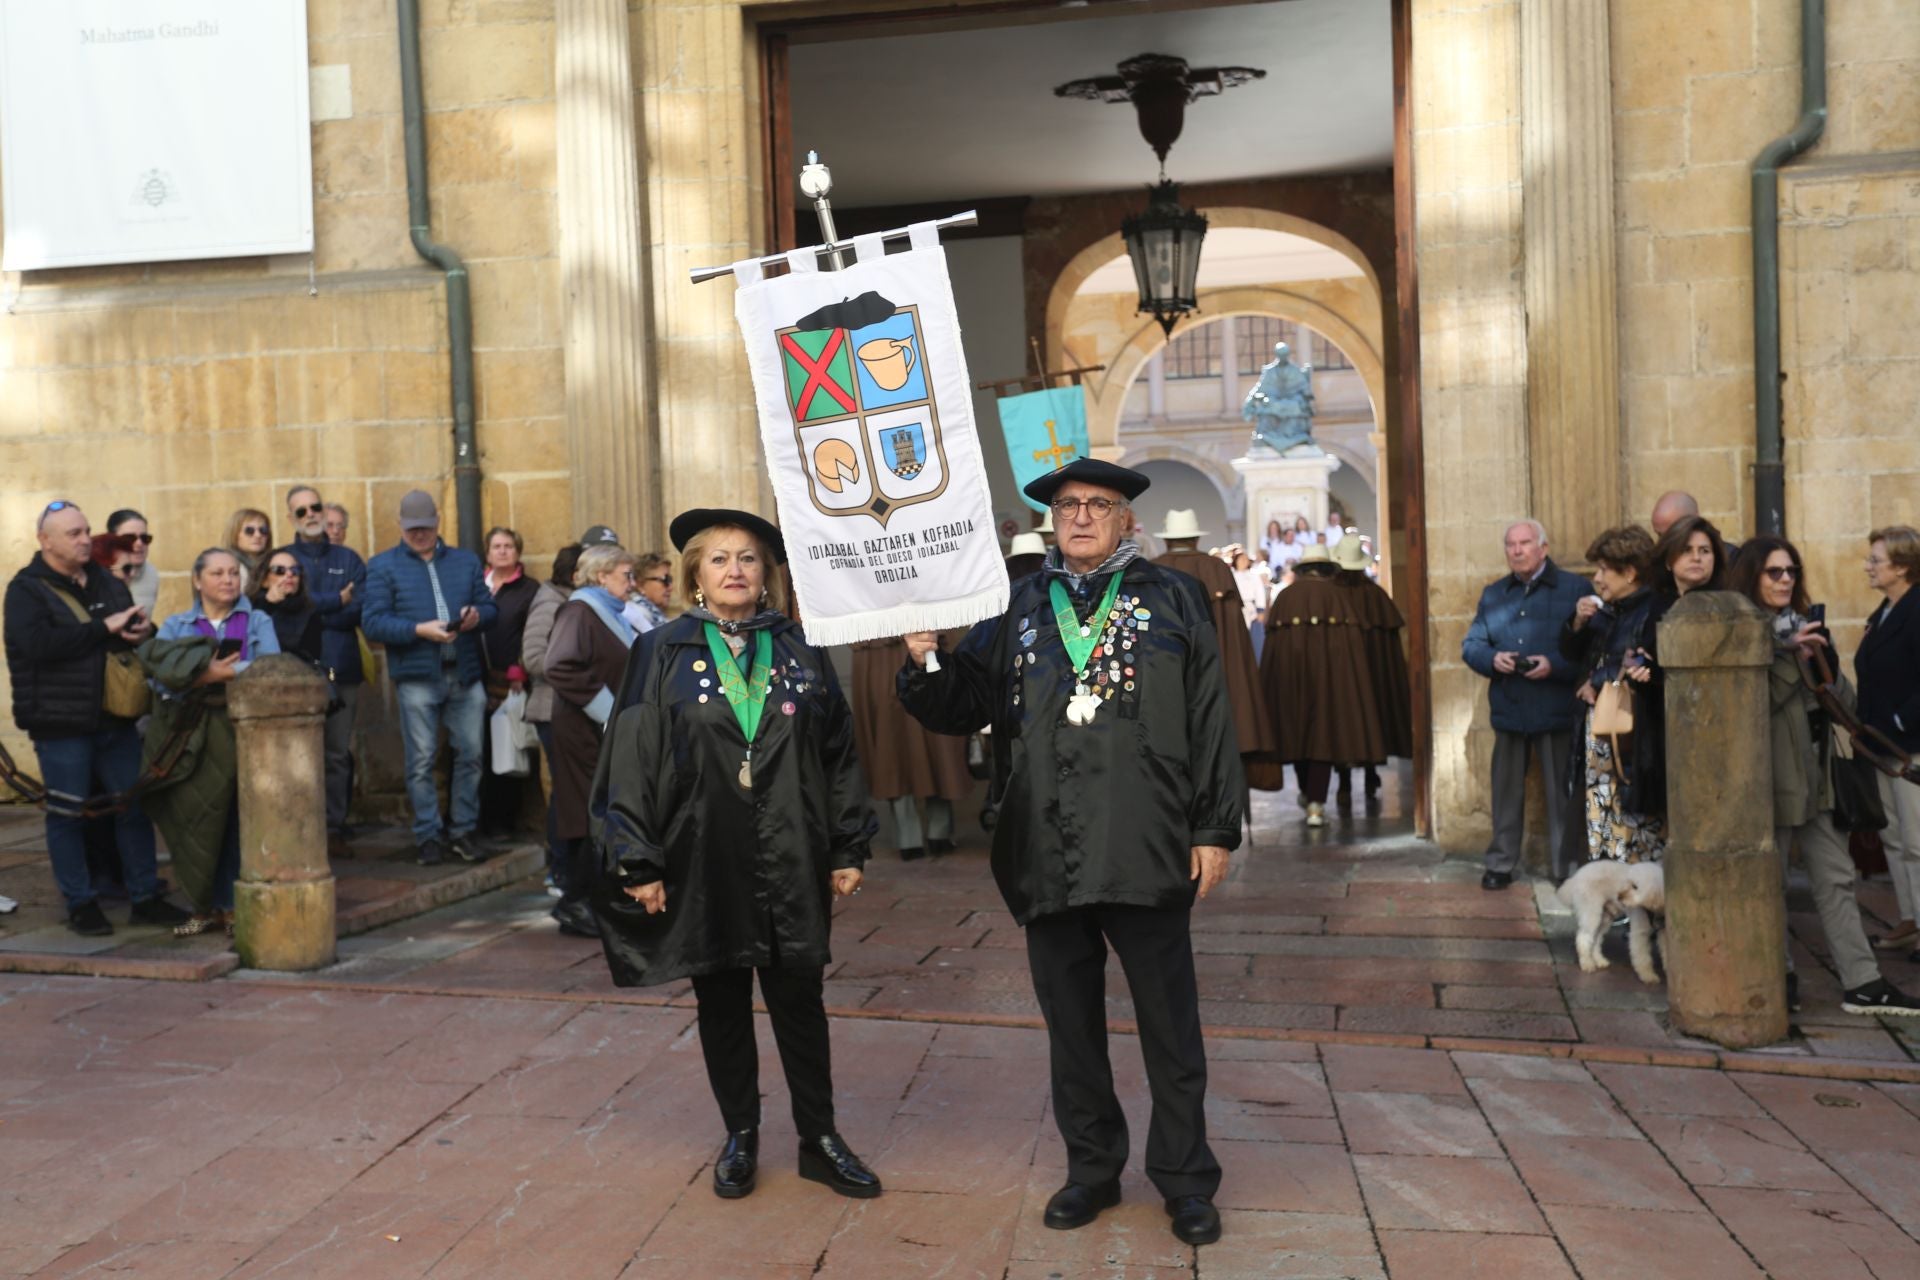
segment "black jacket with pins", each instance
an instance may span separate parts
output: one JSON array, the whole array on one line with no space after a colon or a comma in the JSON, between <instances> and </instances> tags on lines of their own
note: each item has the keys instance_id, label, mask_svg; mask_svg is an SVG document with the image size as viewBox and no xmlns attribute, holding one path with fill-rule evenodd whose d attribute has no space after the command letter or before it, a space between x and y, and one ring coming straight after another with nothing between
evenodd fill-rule
<instances>
[{"instance_id":1,"label":"black jacket with pins","mask_svg":"<svg viewBox=\"0 0 1920 1280\"><path fill-rule=\"evenodd\" d=\"M906 709L934 732L965 734L991 724L999 816L993 832L992 868L1007 905L1018 923L1086 904L1186 907L1192 903L1191 848L1203 845L1238 847L1244 815L1245 781L1219 646L1204 590L1195 578L1137 558L1123 567L1119 599L1107 619L1094 620L1101 703L1091 725L1070 726L1064 714L1075 683L1042 574L1015 583L1007 614L975 626L934 675L909 662L897 680ZM1106 577L1086 581L1075 612L1084 621L1106 587Z\"/></svg>"},{"instance_id":2,"label":"black jacket with pins","mask_svg":"<svg viewBox=\"0 0 1920 1280\"><path fill-rule=\"evenodd\" d=\"M876 825L854 746L851 712L826 654L806 644L798 624L783 618L771 624L773 680L752 748L752 789L738 784L748 745L722 689L700 619L684 616L641 637L628 661L589 795L589 810L598 847L599 884L591 898L614 982L621 986L651 985L733 969L774 966L817 967L830 962L831 871L863 866ZM664 880L667 910L650 916L620 888Z\"/></svg>"}]
</instances>

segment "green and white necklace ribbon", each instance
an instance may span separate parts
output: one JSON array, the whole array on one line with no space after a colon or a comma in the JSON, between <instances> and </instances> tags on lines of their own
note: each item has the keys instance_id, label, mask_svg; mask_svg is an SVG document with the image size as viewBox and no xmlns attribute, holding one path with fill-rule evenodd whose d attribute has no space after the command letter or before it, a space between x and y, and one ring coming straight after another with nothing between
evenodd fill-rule
<instances>
[{"instance_id":1,"label":"green and white necklace ribbon","mask_svg":"<svg viewBox=\"0 0 1920 1280\"><path fill-rule=\"evenodd\" d=\"M764 629L753 632L751 663L743 673L741 661L729 649L718 626L707 621L704 631L723 693L746 740L747 751L738 774L739 785L744 789L752 788L751 758L752 748L769 692L772 649L770 633Z\"/></svg>"},{"instance_id":2,"label":"green and white necklace ribbon","mask_svg":"<svg viewBox=\"0 0 1920 1280\"><path fill-rule=\"evenodd\" d=\"M1089 725L1102 702L1089 683L1087 668L1090 657L1097 644L1096 634L1105 628L1119 593L1122 573L1114 571L1097 605L1083 625L1075 615L1066 589L1057 578L1049 583L1049 595L1054 611L1058 631L1071 665L1075 680L1075 693L1069 700L1065 718L1074 726Z\"/></svg>"}]
</instances>

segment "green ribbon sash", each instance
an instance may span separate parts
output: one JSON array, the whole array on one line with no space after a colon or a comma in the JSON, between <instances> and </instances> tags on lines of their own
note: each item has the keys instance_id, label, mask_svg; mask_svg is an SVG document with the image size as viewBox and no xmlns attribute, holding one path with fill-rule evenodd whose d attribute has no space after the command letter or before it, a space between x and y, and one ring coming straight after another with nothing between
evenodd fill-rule
<instances>
[{"instance_id":1,"label":"green ribbon sash","mask_svg":"<svg viewBox=\"0 0 1920 1280\"><path fill-rule=\"evenodd\" d=\"M1057 627L1077 681L1084 685L1087 664L1098 637L1104 630L1120 589L1122 572L1114 571L1102 596L1084 626L1075 616L1067 590L1057 578L1049 583L1049 596L1054 610Z\"/></svg>"},{"instance_id":2,"label":"green ribbon sash","mask_svg":"<svg viewBox=\"0 0 1920 1280\"><path fill-rule=\"evenodd\" d=\"M772 649L770 633L764 629L753 632L751 665L743 672L740 661L727 646L718 626L710 622L704 624L704 630L722 691L737 720L750 750L755 738L769 692Z\"/></svg>"}]
</instances>

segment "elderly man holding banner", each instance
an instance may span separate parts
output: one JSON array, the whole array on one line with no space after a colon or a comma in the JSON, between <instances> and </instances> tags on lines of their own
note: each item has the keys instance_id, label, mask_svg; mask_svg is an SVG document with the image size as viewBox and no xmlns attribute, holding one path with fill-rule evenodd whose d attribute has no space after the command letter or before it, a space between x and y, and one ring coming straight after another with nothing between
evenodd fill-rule
<instances>
[{"instance_id":1,"label":"elderly man holding banner","mask_svg":"<svg viewBox=\"0 0 1920 1280\"><path fill-rule=\"evenodd\" d=\"M1204 1134L1206 1066L1189 929L1189 910L1222 880L1241 837L1244 787L1235 729L1210 609L1196 580L1145 560L1123 534L1134 522L1130 501L1149 486L1145 475L1084 458L1029 483L1024 492L1052 510L1059 541L1041 572L1016 584L1006 614L974 626L957 649L928 670L935 633L912 633L898 688L908 710L932 731L960 734L992 725L997 791L1005 796L993 840L992 869L1008 907L1027 935L1031 974L1049 1032L1054 1110L1069 1156L1068 1182L1047 1203L1045 1225L1060 1229L1083 1227L1118 1200L1129 1135L1107 1055L1104 966L1109 946L1120 956L1132 995L1153 1103L1145 1170L1164 1198L1175 1236L1192 1245L1218 1240L1221 1220L1211 1201L1222 1175Z\"/></svg>"}]
</instances>

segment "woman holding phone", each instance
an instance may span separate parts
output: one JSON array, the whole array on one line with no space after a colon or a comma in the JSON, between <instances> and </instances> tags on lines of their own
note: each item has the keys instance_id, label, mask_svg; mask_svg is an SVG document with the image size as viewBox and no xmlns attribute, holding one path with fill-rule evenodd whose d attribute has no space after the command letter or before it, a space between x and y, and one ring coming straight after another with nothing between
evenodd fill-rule
<instances>
[{"instance_id":1,"label":"woman holding phone","mask_svg":"<svg viewBox=\"0 0 1920 1280\"><path fill-rule=\"evenodd\" d=\"M240 865L236 742L226 703L226 685L257 658L281 652L273 619L245 598L241 560L225 548L208 548L197 557L192 570L193 606L166 619L155 637L138 651L158 696L147 741L150 750L168 740L187 714L191 698L202 704L204 738L158 786L144 794L142 803L171 850L174 877L193 905L193 916L174 930L177 937L193 936L221 926L231 933L234 888Z\"/></svg>"},{"instance_id":2,"label":"woman holding phone","mask_svg":"<svg viewBox=\"0 0 1920 1280\"><path fill-rule=\"evenodd\" d=\"M1770 671L1770 727L1775 841L1784 869L1793 845L1798 844L1830 955L1843 985L1842 1007L1847 1013L1920 1017L1920 1004L1885 980L1863 929L1855 887L1855 869L1844 837L1833 824L1833 727L1801 674L1800 659L1822 651L1831 657L1833 644L1824 624L1824 607L1810 603L1804 564L1797 548L1783 538L1763 534L1744 543L1728 576L1728 588L1747 596L1768 615L1775 643ZM1798 1009L1798 990L1789 947L1787 981L1789 1010ZM1854 702L1854 688L1836 674L1836 694L1844 704Z\"/></svg>"},{"instance_id":3,"label":"woman holding phone","mask_svg":"<svg viewBox=\"0 0 1920 1280\"><path fill-rule=\"evenodd\" d=\"M1593 709L1608 685L1624 684L1634 718L1633 732L1618 737L1594 733L1591 710L1584 728L1584 771L1576 764L1577 777L1582 778L1589 859L1608 858L1629 862L1659 861L1663 855L1665 810L1663 688L1659 676L1654 629L1656 596L1648 581L1656 550L1651 534L1637 526L1624 526L1604 531L1587 549L1596 594L1582 598L1560 636L1562 656L1584 665L1588 675L1575 695Z\"/></svg>"}]
</instances>

